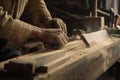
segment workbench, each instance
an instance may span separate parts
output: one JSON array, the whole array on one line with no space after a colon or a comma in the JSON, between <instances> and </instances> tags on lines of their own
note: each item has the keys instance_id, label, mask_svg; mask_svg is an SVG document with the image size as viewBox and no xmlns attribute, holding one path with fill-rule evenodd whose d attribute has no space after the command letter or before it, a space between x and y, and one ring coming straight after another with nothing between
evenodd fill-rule
<instances>
[{"instance_id":1,"label":"workbench","mask_svg":"<svg viewBox=\"0 0 120 80\"><path fill-rule=\"evenodd\" d=\"M41 80L95 80L106 71L114 64L119 60L120 56L120 39L111 35L105 30L100 30L102 31L99 31L87 34L83 34L83 35L90 45L91 46L87 47L86 46L82 40L75 40L70 42L63 48L58 50L40 51L35 52L24 55L10 60L6 61L0 63L0 80ZM22 69L26 71L20 71L19 70L19 68L14 68L15 67L14 64L12 69L10 66L10 61L17 61L15 60L27 61L31 61L29 62L34 63L32 69L33 70L27 71L28 69ZM5 64L7 64L7 69L5 68ZM24 62L19 64L23 64L24 66ZM29 74L28 72L32 73L33 74ZM7 72L7 70L9 71L11 72ZM17 69L18 69L18 71L16 71ZM21 68L20 70L22 70Z\"/></svg>"}]
</instances>

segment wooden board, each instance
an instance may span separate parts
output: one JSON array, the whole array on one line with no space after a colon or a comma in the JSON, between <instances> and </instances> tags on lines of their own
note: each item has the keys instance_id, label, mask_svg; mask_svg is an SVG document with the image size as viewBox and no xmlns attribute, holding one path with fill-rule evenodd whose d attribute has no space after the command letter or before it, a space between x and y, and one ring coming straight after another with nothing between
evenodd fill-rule
<instances>
[{"instance_id":1,"label":"wooden board","mask_svg":"<svg viewBox=\"0 0 120 80\"><path fill-rule=\"evenodd\" d=\"M31 59L35 60L39 58L44 55L44 56L48 56L49 54L53 54L63 52L64 54L64 56L57 59L55 59L51 61L46 62L41 65L42 67L46 68L44 71L46 70L46 73L42 74L40 73L42 72L35 72L37 73L33 78L32 80L95 80L109 68L120 58L120 53L119 55L120 49L120 39L118 38L114 38L110 36L109 35L106 31L103 31L104 35L100 35L104 37L100 38L102 39L96 37L100 37L100 36L95 37L97 38L96 40L93 36L93 33L87 35L88 41L89 42L91 43L91 41L96 41L94 45L90 45L92 46L90 48L86 48L82 41L78 40L68 43L63 49L54 51L46 52L42 52L45 54L41 54L37 52L34 54L30 54L23 56L22 56L17 59L21 59L28 58L28 59L33 56L35 57L31 58ZM0 65L4 65L6 63L4 62L2 63L0 63ZM93 39L89 38L89 35L94 38ZM37 60L38 62L39 64L39 60ZM97 33L96 31L95 34ZM3 68L5 67L0 67ZM14 74L13 77L14 79Z\"/></svg>"},{"instance_id":2,"label":"wooden board","mask_svg":"<svg viewBox=\"0 0 120 80\"><path fill-rule=\"evenodd\" d=\"M58 64L55 65L59 65L59 63L64 62L62 61L70 59L67 57L64 56L66 56L66 52L69 51L71 51L76 48L80 46L80 48L82 48L86 46L82 43L83 42L79 40L75 40L77 41L69 42L69 44L67 44L65 48L59 50L49 51L51 50L47 51L40 52L42 51L40 51L29 54L19 57L12 59L8 61L2 62L0 65L1 69L5 69L4 68L9 71L15 73L20 73L25 72L23 73L27 72L26 73L30 71L31 71L31 75L32 74L35 72L35 68L36 69L52 62L53 61L60 59L61 59ZM31 63L31 66L27 66L28 64L30 65ZM7 64L7 66L3 66L6 64ZM67 59L62 58L64 57ZM15 67L17 66L20 68ZM31 67L32 65L32 69ZM20 66L22 67L19 67Z\"/></svg>"},{"instance_id":3,"label":"wooden board","mask_svg":"<svg viewBox=\"0 0 120 80\"><path fill-rule=\"evenodd\" d=\"M95 44L104 42L106 40L114 40L112 38L106 30L99 30L101 31L97 31L92 33L87 34L83 34L84 38L86 39L90 46L95 45Z\"/></svg>"},{"instance_id":4,"label":"wooden board","mask_svg":"<svg viewBox=\"0 0 120 80\"><path fill-rule=\"evenodd\" d=\"M40 79L41 80L78 80L76 79L81 80L95 80L109 68L120 59L120 53L119 55L120 49L120 39L115 39L117 40L104 41L104 43L98 43L95 45L89 48L86 48L82 50L76 51L76 55L72 56L73 57L69 60L70 61L58 67L52 71L48 72L48 74L39 75L39 78L38 80ZM35 77L37 77L36 80L38 77L38 76Z\"/></svg>"}]
</instances>

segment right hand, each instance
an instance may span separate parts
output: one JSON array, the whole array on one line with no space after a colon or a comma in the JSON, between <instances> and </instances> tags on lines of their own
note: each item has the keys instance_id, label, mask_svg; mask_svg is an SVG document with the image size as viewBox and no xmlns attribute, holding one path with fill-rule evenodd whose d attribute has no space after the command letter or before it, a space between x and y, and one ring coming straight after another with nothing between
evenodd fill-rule
<instances>
[{"instance_id":1,"label":"right hand","mask_svg":"<svg viewBox=\"0 0 120 80\"><path fill-rule=\"evenodd\" d=\"M32 35L33 33L37 38L45 43L49 44L49 46L52 46L54 48L60 48L64 47L65 44L67 44L68 37L67 36L62 30L58 29L40 29L42 28L34 30L33 31Z\"/></svg>"},{"instance_id":2,"label":"right hand","mask_svg":"<svg viewBox=\"0 0 120 80\"><path fill-rule=\"evenodd\" d=\"M46 27L47 28L60 29L66 34L67 34L67 29L66 25L62 19L58 18L50 18L49 20L49 18L46 20L44 20L44 24Z\"/></svg>"}]
</instances>

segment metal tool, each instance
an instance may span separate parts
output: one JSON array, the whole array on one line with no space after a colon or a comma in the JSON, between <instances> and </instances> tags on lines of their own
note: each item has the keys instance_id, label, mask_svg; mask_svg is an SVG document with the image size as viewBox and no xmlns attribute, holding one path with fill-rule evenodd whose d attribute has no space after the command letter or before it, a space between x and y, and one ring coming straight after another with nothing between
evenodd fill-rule
<instances>
[{"instance_id":1,"label":"metal tool","mask_svg":"<svg viewBox=\"0 0 120 80\"><path fill-rule=\"evenodd\" d=\"M90 47L90 45L83 35L82 34L81 30L79 29L75 29L73 30L74 34L78 34L79 35L81 39L84 43L86 46L86 47Z\"/></svg>"}]
</instances>

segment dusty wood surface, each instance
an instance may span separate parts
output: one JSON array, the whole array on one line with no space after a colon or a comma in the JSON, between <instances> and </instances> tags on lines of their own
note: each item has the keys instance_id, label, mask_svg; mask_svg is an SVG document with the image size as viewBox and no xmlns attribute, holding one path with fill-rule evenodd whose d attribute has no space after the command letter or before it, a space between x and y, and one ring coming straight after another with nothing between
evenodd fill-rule
<instances>
[{"instance_id":1,"label":"dusty wood surface","mask_svg":"<svg viewBox=\"0 0 120 80\"><path fill-rule=\"evenodd\" d=\"M113 38L111 37L103 31L103 35L98 36L98 34L95 35L98 37L91 38L94 40L89 39L87 40L91 40L88 42L95 41L95 44L91 46L93 47L81 49L73 51L74 52L76 52L74 56L72 56L70 60L66 63L49 72L46 74L36 76L35 80L36 79L41 80L95 80L109 68L120 58L119 50L120 46L120 42L119 38ZM85 37L88 38L90 37ZM91 33L90 35L92 35ZM85 36L87 36L86 34ZM100 38L101 37L103 38ZM68 53L69 55L69 52Z\"/></svg>"},{"instance_id":2,"label":"dusty wood surface","mask_svg":"<svg viewBox=\"0 0 120 80\"><path fill-rule=\"evenodd\" d=\"M56 53L60 54L59 53L61 52L62 54L63 52L62 57L57 58L52 61L48 61L44 63L40 61L41 62L43 67L47 69L44 70L48 70L45 72L47 73L41 74L41 72L35 72L37 73L32 80L95 80L102 74L110 67L120 58L120 53L119 55L120 49L120 39L118 38L116 38L110 37L107 32L103 30L102 32L103 34L99 36L98 35L98 34L99 33L91 34L93 33L84 35L90 43L93 42L92 46L90 48L86 48L82 41L78 40L68 43L63 49L54 51L46 52L39 52L39 51L34 53L23 56L14 59L21 59L28 58L29 61L29 59L36 60L37 57L37 59L36 63L38 62L39 64L39 59L42 60L41 57L42 56L50 57L52 56L49 56L53 54L57 56ZM2 62L1 64L0 62L0 68L3 69L6 62ZM91 38L88 37L91 36L95 36L95 34L96 34L97 37ZM51 60L50 58L46 58L45 60ZM30 57L34 56L33 57L33 58ZM26 80L28 80L27 78ZM42 54L43 53L45 54Z\"/></svg>"},{"instance_id":3,"label":"dusty wood surface","mask_svg":"<svg viewBox=\"0 0 120 80\"><path fill-rule=\"evenodd\" d=\"M9 63L9 61L17 60L21 59L19 60L24 60L26 62L25 60L27 59L27 61L30 60L30 61L35 60L36 62L36 67L37 65L41 65L41 66L36 72L36 73L40 72L39 73L47 72L52 70L56 68L56 67L61 65L69 61L71 57L70 56L74 54L71 53L68 55L65 54L69 52L74 52L75 54L74 50L79 49L85 48L85 46L81 40L77 40L75 41L70 42L65 46L66 47L60 50L54 50L42 51L42 52L40 51L29 54L19 57L6 61L0 63L0 67L1 71L5 70L4 69L4 65L7 63ZM11 77L12 76L12 80L13 78L14 80L14 76L12 75L10 75L10 76L6 75L6 72L4 72L4 75L3 72L1 72L0 73L1 74L5 76L2 76L2 79L7 79L5 78L10 79L11 79ZM20 68L17 68L13 67L13 72L24 72L23 74L26 72L19 70L15 70ZM21 78L21 76L17 78L15 78L15 80L16 80ZM54 61L51 61L51 59L52 57L53 58L52 60ZM56 57L56 56L58 56L57 60ZM62 57L60 56L58 55L62 55ZM1 75L0 75L0 79L1 79ZM22 77L22 79L23 80L24 77ZM43 68L45 69L41 68L42 67L45 67ZM55 56L50 56L53 55ZM23 65L25 64L24 62ZM28 75L27 73L26 76ZM27 80L29 79L24 79ZM41 59L43 60L40 60Z\"/></svg>"},{"instance_id":4,"label":"dusty wood surface","mask_svg":"<svg viewBox=\"0 0 120 80\"><path fill-rule=\"evenodd\" d=\"M104 43L100 43L91 47L92 48L87 48L83 50L76 51L76 55L74 55L71 59L70 61L65 64L62 65L45 75L40 75L36 77L39 80L95 80L109 68L120 58L119 50L120 46L120 40L114 42L108 41L104 41Z\"/></svg>"},{"instance_id":5,"label":"dusty wood surface","mask_svg":"<svg viewBox=\"0 0 120 80\"><path fill-rule=\"evenodd\" d=\"M110 41L108 40L113 40L114 41L112 37L110 36L106 30L99 30L101 31L97 31L92 33L87 34L83 34L83 35L86 39L90 45L90 46L94 45L98 43L103 43L104 41L105 40Z\"/></svg>"}]
</instances>

